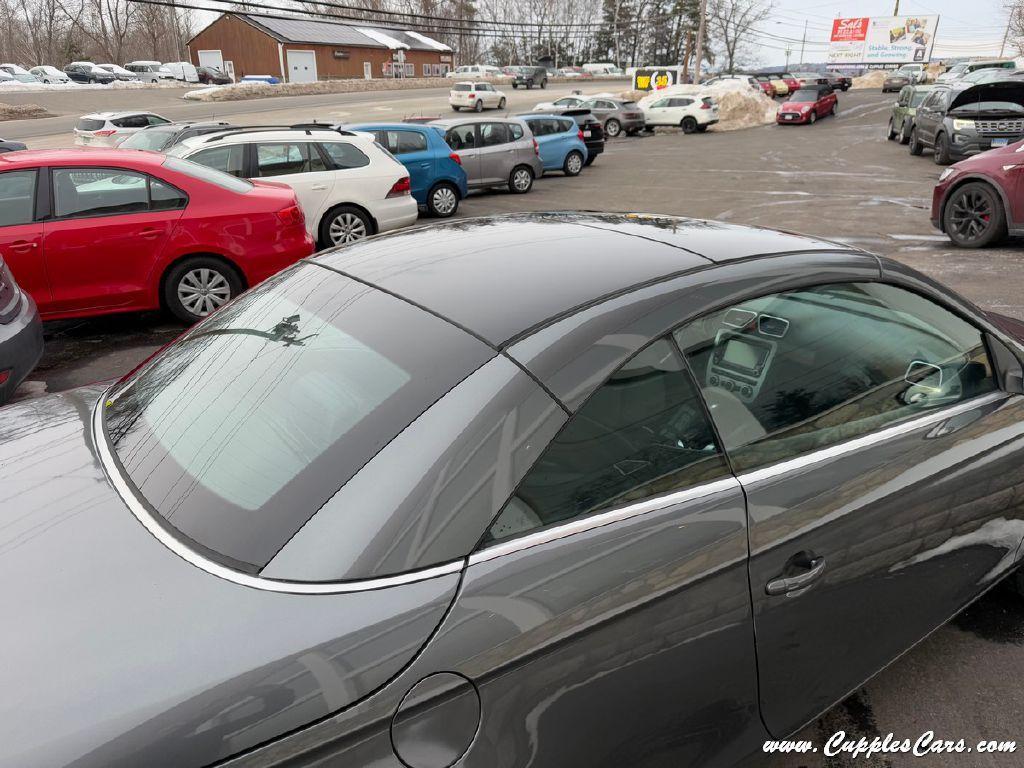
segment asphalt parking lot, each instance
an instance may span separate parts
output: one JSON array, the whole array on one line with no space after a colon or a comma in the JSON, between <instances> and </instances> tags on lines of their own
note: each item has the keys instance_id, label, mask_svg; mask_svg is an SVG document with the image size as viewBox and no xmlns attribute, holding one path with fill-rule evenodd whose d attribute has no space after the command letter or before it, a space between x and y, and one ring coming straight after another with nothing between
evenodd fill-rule
<instances>
[{"instance_id":1,"label":"asphalt parking lot","mask_svg":"<svg viewBox=\"0 0 1024 768\"><path fill-rule=\"evenodd\" d=\"M905 147L884 139L884 128L893 95L853 91L839 96L840 114L811 126L776 126L684 136L674 131L610 141L605 153L577 179L552 174L538 181L528 196L499 192L474 195L462 203L460 218L518 211L577 209L665 213L779 228L837 240L898 259L953 287L986 309L1024 318L1024 249L1018 244L978 251L956 250L929 222L930 193L939 170L930 157L912 158ZM769 768L842 768L846 766L1024 766L1024 695L1018 682L1024 672L1024 601L1002 585L799 735L819 746L838 729L853 737L893 734L912 739L930 729L943 738L1016 740L1021 744L1016 754L924 757L893 755L872 758L824 757L823 752L765 760ZM167 317L155 314L52 323L46 327L46 356L18 394L25 398L121 375L180 332L182 327ZM383 119L411 113L447 113L443 93L387 94L376 102L368 94L310 98L301 104L305 119ZM71 141L53 119L12 126L32 146L54 146ZM231 119L274 121L282 105L233 101ZM545 92L515 93L513 110L571 90L561 86ZM186 110L210 109L211 105L186 105Z\"/></svg>"}]
</instances>

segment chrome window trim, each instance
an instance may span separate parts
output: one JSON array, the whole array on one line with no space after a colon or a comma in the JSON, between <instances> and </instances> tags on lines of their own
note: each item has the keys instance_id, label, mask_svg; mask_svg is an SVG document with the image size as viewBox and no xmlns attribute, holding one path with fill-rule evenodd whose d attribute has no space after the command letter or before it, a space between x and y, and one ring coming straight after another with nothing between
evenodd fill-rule
<instances>
[{"instance_id":1,"label":"chrome window trim","mask_svg":"<svg viewBox=\"0 0 1024 768\"><path fill-rule=\"evenodd\" d=\"M737 477L740 483L744 486L761 482L836 458L931 425L936 422L944 420L978 407L1009 398L1013 396L1003 391L996 391L925 414L917 418L890 426L813 452L761 468L739 473Z\"/></svg>"},{"instance_id":2,"label":"chrome window trim","mask_svg":"<svg viewBox=\"0 0 1024 768\"><path fill-rule=\"evenodd\" d=\"M156 520L123 477L118 469L103 423L103 407L110 389L103 391L94 408L92 422L93 441L103 471L111 485L134 516L156 539L178 557L212 575L243 586L272 592L298 594L336 594L369 591L418 582L460 572L465 567L466 559L459 559L421 570L385 577L343 582L297 582L267 579L231 569L196 552L175 537Z\"/></svg>"},{"instance_id":3,"label":"chrome window trim","mask_svg":"<svg viewBox=\"0 0 1024 768\"><path fill-rule=\"evenodd\" d=\"M468 566L486 562L554 541L666 508L670 506L707 497L719 493L740 488L740 484L734 476L729 475L718 480L705 483L665 495L654 497L638 502L592 515L573 519L503 542L497 542L470 555L468 559Z\"/></svg>"}]
</instances>

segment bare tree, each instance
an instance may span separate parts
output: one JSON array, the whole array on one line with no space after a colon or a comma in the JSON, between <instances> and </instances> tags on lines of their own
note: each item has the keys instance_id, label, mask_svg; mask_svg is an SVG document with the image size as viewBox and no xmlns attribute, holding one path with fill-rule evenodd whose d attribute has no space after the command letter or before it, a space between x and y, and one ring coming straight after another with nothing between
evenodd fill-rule
<instances>
[{"instance_id":1,"label":"bare tree","mask_svg":"<svg viewBox=\"0 0 1024 768\"><path fill-rule=\"evenodd\" d=\"M729 73L733 72L737 64L746 53L745 47L752 37L754 26L768 16L772 8L771 0L708 0L708 17L709 35L712 41L720 46L725 62L725 68Z\"/></svg>"}]
</instances>

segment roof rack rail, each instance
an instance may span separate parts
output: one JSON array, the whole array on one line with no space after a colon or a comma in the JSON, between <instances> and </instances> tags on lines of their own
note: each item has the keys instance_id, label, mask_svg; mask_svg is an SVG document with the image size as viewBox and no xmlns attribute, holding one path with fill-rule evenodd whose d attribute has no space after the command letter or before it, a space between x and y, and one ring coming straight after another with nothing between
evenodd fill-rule
<instances>
[{"instance_id":1,"label":"roof rack rail","mask_svg":"<svg viewBox=\"0 0 1024 768\"><path fill-rule=\"evenodd\" d=\"M352 136L354 133L329 124L308 123L310 124L282 125L234 126L227 128L205 139L205 143L215 142L226 136L239 133L249 133L275 131L301 131L309 135L315 130L333 131L342 135Z\"/></svg>"}]
</instances>

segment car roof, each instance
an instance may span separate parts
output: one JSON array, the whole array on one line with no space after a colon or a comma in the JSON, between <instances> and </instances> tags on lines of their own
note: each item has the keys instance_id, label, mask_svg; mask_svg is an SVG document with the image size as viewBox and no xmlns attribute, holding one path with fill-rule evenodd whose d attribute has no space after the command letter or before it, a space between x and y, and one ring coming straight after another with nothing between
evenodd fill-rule
<instances>
[{"instance_id":1,"label":"car roof","mask_svg":"<svg viewBox=\"0 0 1024 768\"><path fill-rule=\"evenodd\" d=\"M297 140L342 141L361 138L352 134L347 135L335 130L293 129L268 130L257 128L235 129L227 128L222 132L217 132L189 138L180 143L185 147L192 148L208 144L223 143L243 143L255 140L255 136L264 141L293 141Z\"/></svg>"},{"instance_id":2,"label":"car roof","mask_svg":"<svg viewBox=\"0 0 1024 768\"><path fill-rule=\"evenodd\" d=\"M130 110L126 111L110 111L89 113L81 116L84 118L92 118L115 119L123 117L142 115L150 115L155 113L148 110Z\"/></svg>"},{"instance_id":3,"label":"car roof","mask_svg":"<svg viewBox=\"0 0 1024 768\"><path fill-rule=\"evenodd\" d=\"M770 254L815 251L852 251L848 247L798 235L722 223L658 215L559 212L521 214L462 220L377 237L317 256L317 261L352 278L396 295L452 322L497 348L572 311L641 286L726 261Z\"/></svg>"},{"instance_id":4,"label":"car roof","mask_svg":"<svg viewBox=\"0 0 1024 768\"><path fill-rule=\"evenodd\" d=\"M129 151L117 149L84 148L47 149L29 150L0 154L0 168L7 170L52 165L139 166L157 167L162 166L166 156L160 153L142 150Z\"/></svg>"},{"instance_id":5,"label":"car roof","mask_svg":"<svg viewBox=\"0 0 1024 768\"><path fill-rule=\"evenodd\" d=\"M431 121L426 125L435 125L445 127L451 127L457 125L468 124L500 122L516 123L521 122L520 118L503 116L499 117L477 116L468 116L460 118L443 118Z\"/></svg>"}]
</instances>

